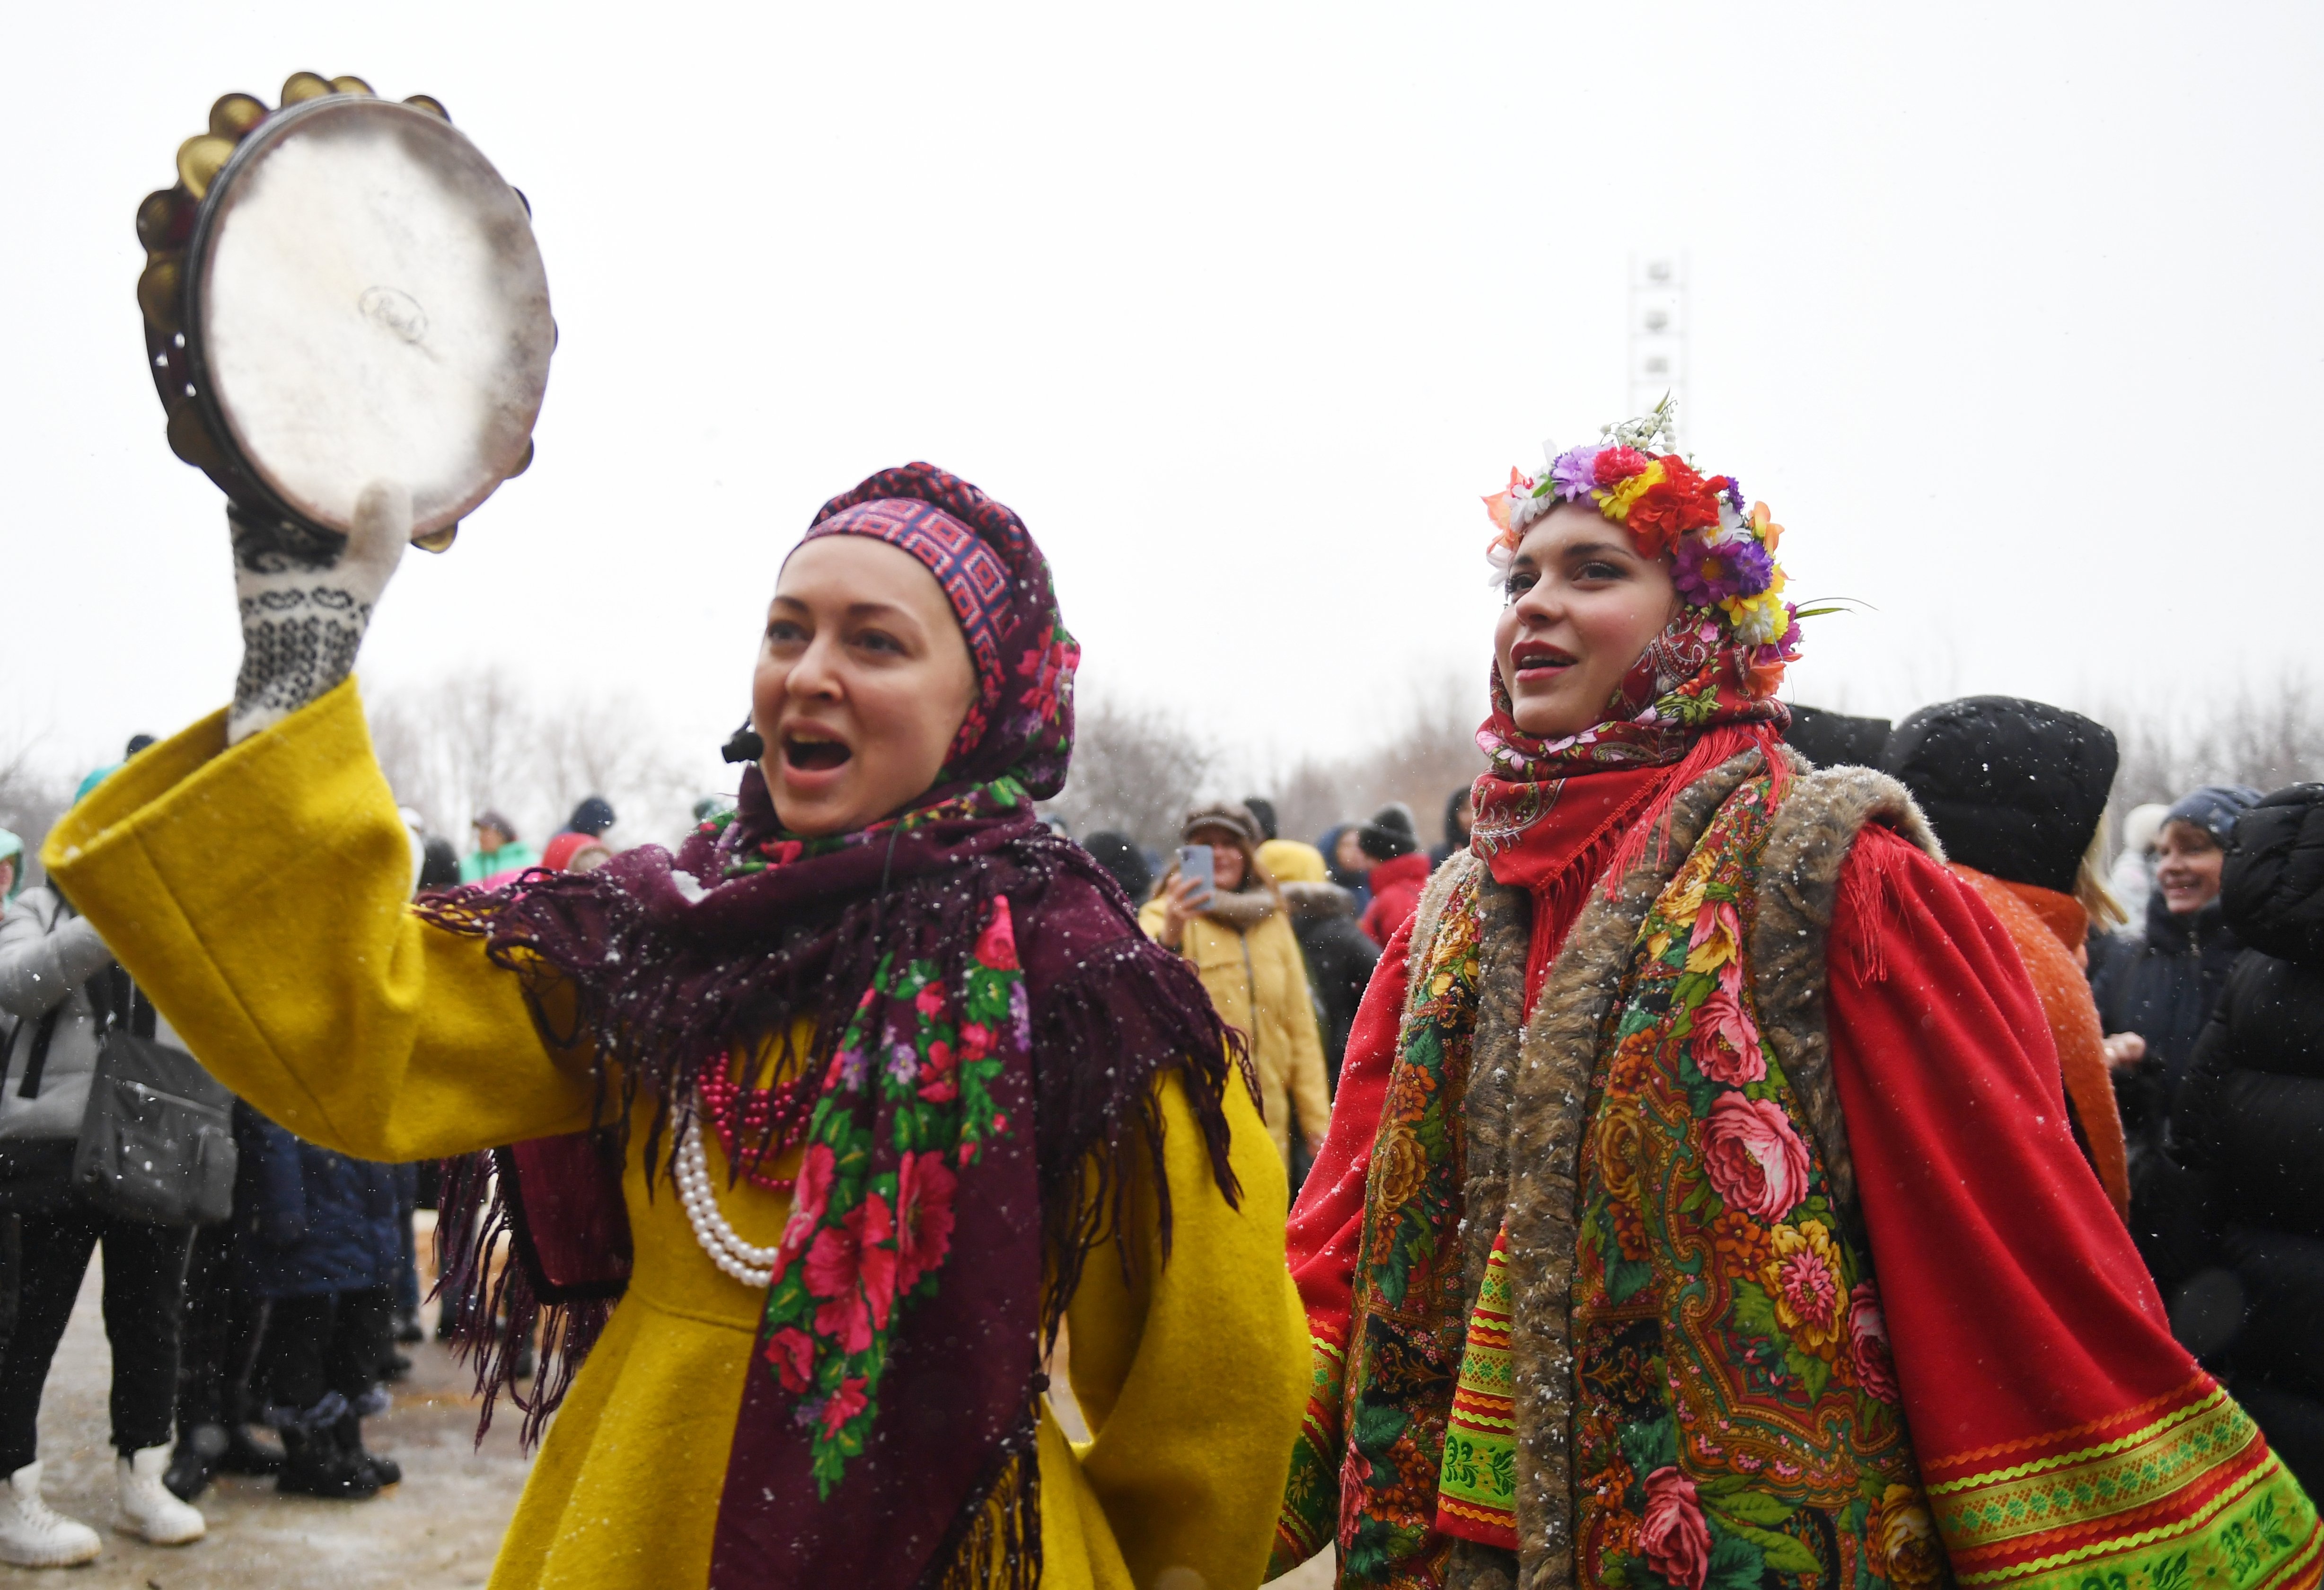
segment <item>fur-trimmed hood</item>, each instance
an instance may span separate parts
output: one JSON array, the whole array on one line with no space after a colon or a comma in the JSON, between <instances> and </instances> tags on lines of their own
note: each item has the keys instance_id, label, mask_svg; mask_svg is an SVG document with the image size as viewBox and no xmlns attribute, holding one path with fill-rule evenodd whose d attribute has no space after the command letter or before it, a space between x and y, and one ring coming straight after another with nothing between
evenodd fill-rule
<instances>
[{"instance_id":1,"label":"fur-trimmed hood","mask_svg":"<svg viewBox=\"0 0 2324 1590\"><path fill-rule=\"evenodd\" d=\"M1273 892L1262 887L1239 891L1214 891L1212 900L1200 914L1213 921L1240 932L1247 932L1277 911L1278 902Z\"/></svg>"},{"instance_id":2,"label":"fur-trimmed hood","mask_svg":"<svg viewBox=\"0 0 2324 1590\"><path fill-rule=\"evenodd\" d=\"M1278 887L1287 910L1296 922L1303 924L1355 915L1355 898L1351 892L1328 881L1306 883L1279 883Z\"/></svg>"}]
</instances>

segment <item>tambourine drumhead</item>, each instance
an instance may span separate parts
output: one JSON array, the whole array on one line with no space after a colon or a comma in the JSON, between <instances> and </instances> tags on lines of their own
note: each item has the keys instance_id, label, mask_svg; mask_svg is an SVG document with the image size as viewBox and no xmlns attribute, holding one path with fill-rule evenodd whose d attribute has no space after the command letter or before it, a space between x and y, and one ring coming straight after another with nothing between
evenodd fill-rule
<instances>
[{"instance_id":1,"label":"tambourine drumhead","mask_svg":"<svg viewBox=\"0 0 2324 1590\"><path fill-rule=\"evenodd\" d=\"M206 195L192 241L186 340L196 386L219 435L289 513L332 530L347 529L357 494L372 479L399 479L411 492L414 539L453 526L523 465L544 392L554 337L544 271L523 201L465 136L426 110L369 97L331 96L276 114L244 140Z\"/></svg>"}]
</instances>

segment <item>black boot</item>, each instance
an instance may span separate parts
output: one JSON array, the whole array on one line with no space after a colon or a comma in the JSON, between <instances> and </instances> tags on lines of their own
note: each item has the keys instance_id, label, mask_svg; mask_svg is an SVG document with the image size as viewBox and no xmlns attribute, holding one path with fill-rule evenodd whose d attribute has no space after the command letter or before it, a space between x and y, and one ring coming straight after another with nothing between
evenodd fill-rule
<instances>
[{"instance_id":1,"label":"black boot","mask_svg":"<svg viewBox=\"0 0 2324 1590\"><path fill-rule=\"evenodd\" d=\"M227 1447L227 1435L223 1426L203 1423L183 1433L177 1442L163 1477L163 1485L181 1502L191 1502L209 1486L217 1471L217 1462Z\"/></svg>"},{"instance_id":2,"label":"black boot","mask_svg":"<svg viewBox=\"0 0 2324 1590\"><path fill-rule=\"evenodd\" d=\"M217 1472L249 1475L270 1475L281 1472L284 1464L283 1454L258 1441L244 1425L233 1424L226 1427L226 1447L212 1465Z\"/></svg>"},{"instance_id":3,"label":"black boot","mask_svg":"<svg viewBox=\"0 0 2324 1590\"><path fill-rule=\"evenodd\" d=\"M280 1492L332 1500L361 1501L376 1496L381 1482L367 1465L355 1461L342 1451L334 1428L327 1425L318 1430L283 1429L286 1461L277 1483Z\"/></svg>"},{"instance_id":4,"label":"black boot","mask_svg":"<svg viewBox=\"0 0 2324 1590\"><path fill-rule=\"evenodd\" d=\"M405 1345L417 1344L426 1339L426 1332L420 1324L416 1311L399 1311L394 1315L393 1340L396 1344Z\"/></svg>"},{"instance_id":5,"label":"black boot","mask_svg":"<svg viewBox=\"0 0 2324 1590\"><path fill-rule=\"evenodd\" d=\"M360 1416L351 1412L340 1419L334 1428L334 1435L340 1451L352 1464L372 1474L380 1487L398 1484L402 1477L401 1467L392 1458L368 1451L363 1442Z\"/></svg>"}]
</instances>

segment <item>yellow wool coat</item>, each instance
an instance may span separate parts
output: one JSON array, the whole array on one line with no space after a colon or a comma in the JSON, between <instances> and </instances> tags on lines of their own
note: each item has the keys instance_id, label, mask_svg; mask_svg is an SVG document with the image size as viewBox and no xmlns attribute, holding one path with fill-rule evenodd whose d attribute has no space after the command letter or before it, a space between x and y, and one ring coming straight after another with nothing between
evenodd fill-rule
<instances>
[{"instance_id":1,"label":"yellow wool coat","mask_svg":"<svg viewBox=\"0 0 2324 1590\"><path fill-rule=\"evenodd\" d=\"M1217 895L1212 910L1188 922L1179 951L1192 960L1222 1021L1245 1033L1260 1085L1268 1132L1286 1167L1289 1156L1288 1126L1294 1113L1311 1152L1320 1146L1330 1123L1330 1102L1323 1053L1304 959L1286 913L1271 892L1255 890ZM1166 919L1165 902L1158 894L1140 910L1140 925L1159 941Z\"/></svg>"},{"instance_id":2,"label":"yellow wool coat","mask_svg":"<svg viewBox=\"0 0 2324 1590\"><path fill-rule=\"evenodd\" d=\"M70 812L46 845L43 860L207 1067L269 1116L311 1142L388 1162L447 1155L586 1127L594 1092L586 1057L544 1048L513 975L490 965L480 941L428 927L408 911L409 847L350 683L229 751L221 713L136 757ZM1124 1158L1134 1181L1126 1231L1131 1280L1115 1253L1092 1254L1068 1314L1071 1383L1093 1438L1072 1444L1044 1403L1038 1431L1044 1585L1130 1590L1184 1568L1216 1588L1259 1582L1306 1390L1305 1324L1284 1262L1285 1179L1244 1089L1227 1089L1240 1210L1215 1188L1200 1131L1175 1077L1161 1083L1175 1252L1163 1262L1146 1156ZM706 1585L717 1505L763 1299L712 1265L668 1185L650 1200L634 1152L623 1185L636 1251L633 1280L547 1435L493 1573L493 1590L607 1590ZM788 1216L788 1197L746 1184L718 1195L729 1222L752 1243L772 1244ZM724 1164L712 1141L712 1180L724 1190Z\"/></svg>"}]
</instances>

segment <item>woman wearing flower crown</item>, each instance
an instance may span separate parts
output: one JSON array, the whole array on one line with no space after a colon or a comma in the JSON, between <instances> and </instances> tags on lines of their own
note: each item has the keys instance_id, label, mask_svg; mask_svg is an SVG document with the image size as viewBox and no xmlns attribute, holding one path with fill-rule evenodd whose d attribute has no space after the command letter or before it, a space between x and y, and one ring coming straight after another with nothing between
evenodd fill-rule
<instances>
[{"instance_id":1,"label":"woman wearing flower crown","mask_svg":"<svg viewBox=\"0 0 2324 1590\"><path fill-rule=\"evenodd\" d=\"M2002 928L1940 864L1933 838L1901 787L1860 767L1811 772L1782 749L1776 687L1800 641L1767 511L1665 448L1661 410L1489 498L1505 587L1471 846L1448 861L1381 960L1350 1040L1331 1132L1293 1216L1291 1253L1313 1336L1312 1392L1279 1523L1274 1573L1336 1543L1342 1585L1611 1585L1631 1590L1959 1585L2148 1590L2315 1585L2323 1542L2313 1510L2246 1417L2176 1345L2129 1239L2073 1143L2043 1012Z\"/></svg>"},{"instance_id":2,"label":"woman wearing flower crown","mask_svg":"<svg viewBox=\"0 0 2324 1590\"><path fill-rule=\"evenodd\" d=\"M1189 966L1145 938L1117 883L1032 814L1065 778L1077 648L1060 622L1046 561L1015 513L945 472L916 464L878 475L825 505L783 567L758 658L739 811L706 822L677 855L647 846L587 874L529 873L510 892L456 892L409 911L406 841L346 672L410 521L400 492L368 492L346 552L319 563L238 524L245 654L234 707L138 757L57 829L49 864L209 1067L277 1123L331 1148L393 1161L516 1144L459 1179L485 1218L446 1209L445 1228L475 1233L448 1278L469 1324L508 1323L484 1378L515 1394L512 1346L540 1319L547 1348L528 1423L563 1401L501 1550L494 1586L1130 1585L1186 1571L1216 1586L1257 1582L1303 1391L1299 1305L1283 1269L1284 1176L1229 1038ZM1070 1447L1042 1398L1044 1353L1070 1319L1073 1384L1095 1438ZM506 1233L514 1254L493 1289L491 1248Z\"/></svg>"}]
</instances>

